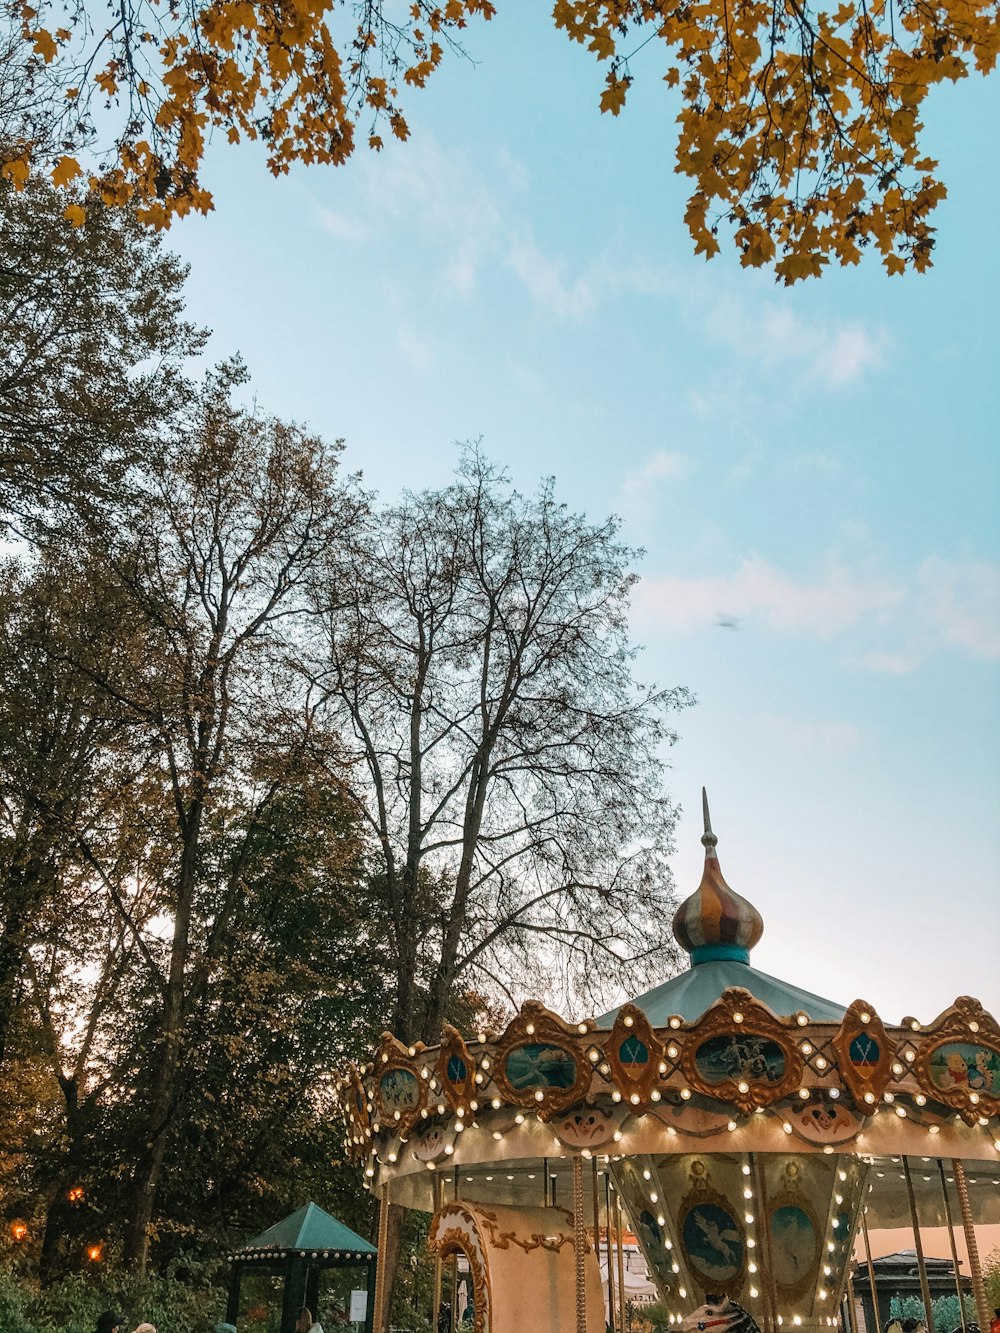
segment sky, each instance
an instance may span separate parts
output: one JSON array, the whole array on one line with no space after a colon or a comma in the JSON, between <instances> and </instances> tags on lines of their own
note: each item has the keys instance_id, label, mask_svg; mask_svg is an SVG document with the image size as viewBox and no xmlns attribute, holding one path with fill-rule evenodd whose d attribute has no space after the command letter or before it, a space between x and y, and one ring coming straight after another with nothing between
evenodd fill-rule
<instances>
[{"instance_id":1,"label":"sky","mask_svg":"<svg viewBox=\"0 0 1000 1333\"><path fill-rule=\"evenodd\" d=\"M891 1022L911 1013L926 1023L964 993L1000 1014L1000 594L997 334L999 177L992 167L1000 122L1000 78L937 89L927 104L926 148L938 159L950 196L937 211L937 259L930 274L888 278L873 260L785 290L726 250L710 263L695 256L682 219L686 190L673 172L676 102L659 77L654 43L632 67L637 79L619 119L598 114L603 70L552 26L545 7L521 2L468 32L469 61L451 60L406 105L412 138L337 168L302 168L274 182L256 149L212 146L206 173L216 212L174 224L168 243L190 263L189 312L214 330L209 355L243 354L261 406L346 442L344 465L386 496L448 480L462 441L476 439L525 491L553 474L559 497L596 520L617 512L626 542L645 549L632 614L642 679L690 686L699 703L678 717L669 788L681 808L673 870L682 897L700 880L701 785L708 787L724 876L762 911L766 930L753 964L845 1004L862 997Z\"/></svg>"}]
</instances>

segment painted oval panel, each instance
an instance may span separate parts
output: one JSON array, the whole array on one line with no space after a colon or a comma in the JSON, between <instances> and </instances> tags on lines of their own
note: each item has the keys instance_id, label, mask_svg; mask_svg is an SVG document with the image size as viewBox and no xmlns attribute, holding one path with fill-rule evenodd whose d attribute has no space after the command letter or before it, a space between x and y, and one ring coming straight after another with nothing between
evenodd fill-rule
<instances>
[{"instance_id":1,"label":"painted oval panel","mask_svg":"<svg viewBox=\"0 0 1000 1333\"><path fill-rule=\"evenodd\" d=\"M964 1042L949 1042L937 1048L930 1056L927 1067L931 1080L936 1087L944 1091L958 1090L983 1093L993 1096L1000 1096L1000 1052L986 1046Z\"/></svg>"},{"instance_id":2,"label":"painted oval panel","mask_svg":"<svg viewBox=\"0 0 1000 1333\"><path fill-rule=\"evenodd\" d=\"M812 1220L803 1208L793 1204L777 1207L770 1217L771 1256L774 1279L778 1286L793 1288L809 1280L818 1261L820 1240Z\"/></svg>"},{"instance_id":3,"label":"painted oval panel","mask_svg":"<svg viewBox=\"0 0 1000 1333\"><path fill-rule=\"evenodd\" d=\"M417 1107L420 1101L420 1086L416 1077L411 1071L404 1069L394 1069L388 1071L381 1076L379 1083L379 1096L383 1106L390 1111L411 1109Z\"/></svg>"},{"instance_id":4,"label":"painted oval panel","mask_svg":"<svg viewBox=\"0 0 1000 1333\"><path fill-rule=\"evenodd\" d=\"M731 1080L742 1080L767 1083L776 1083L784 1076L786 1065L785 1053L776 1041L741 1032L716 1035L702 1043L695 1053L695 1062L700 1075L707 1084L716 1084Z\"/></svg>"},{"instance_id":5,"label":"painted oval panel","mask_svg":"<svg viewBox=\"0 0 1000 1333\"><path fill-rule=\"evenodd\" d=\"M881 1058L881 1050L879 1044L869 1032L863 1032L854 1037L849 1046L848 1053L852 1066L863 1075L870 1075L878 1065Z\"/></svg>"},{"instance_id":6,"label":"painted oval panel","mask_svg":"<svg viewBox=\"0 0 1000 1333\"><path fill-rule=\"evenodd\" d=\"M649 1050L646 1044L633 1033L620 1044L618 1054L620 1063L626 1073L636 1075L644 1071L649 1061Z\"/></svg>"},{"instance_id":7,"label":"painted oval panel","mask_svg":"<svg viewBox=\"0 0 1000 1333\"><path fill-rule=\"evenodd\" d=\"M577 1060L569 1051L554 1045L538 1043L527 1043L513 1048L507 1055L504 1062L504 1075L515 1090L522 1091L538 1089L570 1089L576 1081L578 1069Z\"/></svg>"},{"instance_id":8,"label":"painted oval panel","mask_svg":"<svg viewBox=\"0 0 1000 1333\"><path fill-rule=\"evenodd\" d=\"M467 1074L467 1065L460 1055L454 1053L448 1060L446 1068L446 1073L448 1081L455 1084L461 1084L466 1080Z\"/></svg>"},{"instance_id":9,"label":"painted oval panel","mask_svg":"<svg viewBox=\"0 0 1000 1333\"><path fill-rule=\"evenodd\" d=\"M731 1282L741 1272L743 1265L744 1244L742 1229L734 1216L724 1207L714 1202L706 1201L695 1204L687 1213L682 1224L682 1240L686 1256L690 1265L702 1279L723 1284Z\"/></svg>"}]
</instances>

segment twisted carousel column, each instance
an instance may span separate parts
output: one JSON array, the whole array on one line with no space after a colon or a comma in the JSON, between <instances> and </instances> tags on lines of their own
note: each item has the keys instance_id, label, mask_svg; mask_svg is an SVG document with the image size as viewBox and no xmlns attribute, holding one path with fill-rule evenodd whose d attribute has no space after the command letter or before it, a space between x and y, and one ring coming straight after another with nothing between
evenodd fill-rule
<instances>
[{"instance_id":1,"label":"twisted carousel column","mask_svg":"<svg viewBox=\"0 0 1000 1333\"><path fill-rule=\"evenodd\" d=\"M982 1333L990 1327L990 1315L976 1239L966 1177L963 1164L959 1159L953 1159L952 1164L963 1222L963 1226L969 1258L970 1272L979 1326Z\"/></svg>"},{"instance_id":2,"label":"twisted carousel column","mask_svg":"<svg viewBox=\"0 0 1000 1333\"><path fill-rule=\"evenodd\" d=\"M576 1333L587 1333L585 1246L583 1171L581 1157L578 1152L573 1158L573 1200L576 1302Z\"/></svg>"},{"instance_id":3,"label":"twisted carousel column","mask_svg":"<svg viewBox=\"0 0 1000 1333\"><path fill-rule=\"evenodd\" d=\"M626 1333L626 1321L627 1317L626 1306L624 1250L624 1237L620 1196L616 1188L614 1192L617 1253L618 1285L619 1289L619 1328L622 1333Z\"/></svg>"},{"instance_id":4,"label":"twisted carousel column","mask_svg":"<svg viewBox=\"0 0 1000 1333\"><path fill-rule=\"evenodd\" d=\"M374 1306L373 1333L384 1333L385 1323L385 1299L386 1277L385 1264L388 1230L389 1203L388 1198L388 1185L384 1183L381 1187L379 1218L377 1270Z\"/></svg>"},{"instance_id":5,"label":"twisted carousel column","mask_svg":"<svg viewBox=\"0 0 1000 1333\"><path fill-rule=\"evenodd\" d=\"M942 1160L938 1158L938 1164L944 1209L948 1232L954 1272L956 1291L959 1303L960 1320L962 1333L967 1333L967 1320L964 1294L962 1290L959 1263L951 1204L947 1188L944 1164Z\"/></svg>"}]
</instances>

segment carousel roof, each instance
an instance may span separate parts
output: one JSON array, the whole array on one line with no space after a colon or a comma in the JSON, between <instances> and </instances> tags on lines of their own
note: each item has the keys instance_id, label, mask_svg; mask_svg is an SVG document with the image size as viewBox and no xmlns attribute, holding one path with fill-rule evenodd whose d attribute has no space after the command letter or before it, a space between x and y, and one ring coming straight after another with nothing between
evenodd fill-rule
<instances>
[{"instance_id":1,"label":"carousel roof","mask_svg":"<svg viewBox=\"0 0 1000 1333\"><path fill-rule=\"evenodd\" d=\"M823 998L751 967L748 955L763 933L763 920L756 908L728 885L723 877L716 850L718 840L711 827L707 796L703 788L705 867L699 888L679 906L673 921L673 935L690 956L691 968L631 1001L654 1026L665 1025L673 1015L694 1023L729 987L742 987L780 1017L802 1012L815 1020L840 1021L847 1007ZM596 1019L597 1028L612 1028L618 1013L617 1008Z\"/></svg>"},{"instance_id":2,"label":"carousel roof","mask_svg":"<svg viewBox=\"0 0 1000 1333\"><path fill-rule=\"evenodd\" d=\"M641 1008L653 1026L665 1026L671 1016L679 1016L686 1022L695 1022L729 987L743 987L780 1017L803 1011L814 1020L839 1021L843 1017L847 1007L813 994L758 970L746 963L731 959L719 959L696 964L677 976L631 1001L636 1007ZM597 1027L603 1029L612 1027L619 1012L617 1008L595 1019Z\"/></svg>"}]
</instances>

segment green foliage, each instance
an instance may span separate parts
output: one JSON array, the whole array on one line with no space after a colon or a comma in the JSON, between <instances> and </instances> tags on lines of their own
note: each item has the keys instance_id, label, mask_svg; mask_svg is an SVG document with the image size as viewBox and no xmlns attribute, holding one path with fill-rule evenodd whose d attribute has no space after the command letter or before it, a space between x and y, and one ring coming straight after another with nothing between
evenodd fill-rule
<instances>
[{"instance_id":1,"label":"green foliage","mask_svg":"<svg viewBox=\"0 0 1000 1333\"><path fill-rule=\"evenodd\" d=\"M74 227L64 216L68 198L43 181L19 191L0 179L0 502L20 515L117 495L128 470L151 446L158 425L187 392L180 371L185 358L201 349L205 336L183 318L182 286L187 270L138 225L129 210L90 208L85 227Z\"/></svg>"},{"instance_id":2,"label":"green foliage","mask_svg":"<svg viewBox=\"0 0 1000 1333\"><path fill-rule=\"evenodd\" d=\"M0 1327L6 1333L92 1333L100 1312L111 1307L124 1314L126 1327L130 1328L145 1320L168 1333L203 1333L225 1314L225 1289L190 1271L183 1282L171 1274L141 1278L124 1274L72 1274L41 1290L30 1288L8 1270L0 1269Z\"/></svg>"}]
</instances>

